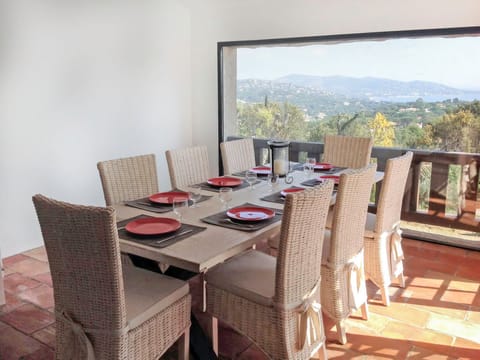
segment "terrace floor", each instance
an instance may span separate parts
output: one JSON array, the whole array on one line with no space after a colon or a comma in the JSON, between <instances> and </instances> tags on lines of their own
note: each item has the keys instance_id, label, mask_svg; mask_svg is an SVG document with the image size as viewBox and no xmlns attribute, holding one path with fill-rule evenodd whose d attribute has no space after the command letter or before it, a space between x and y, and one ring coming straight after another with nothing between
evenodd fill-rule
<instances>
[{"instance_id":1,"label":"terrace floor","mask_svg":"<svg viewBox=\"0 0 480 360\"><path fill-rule=\"evenodd\" d=\"M378 289L369 282L369 303L370 319L366 322L354 314L347 322L348 344L340 345L335 342L335 330L332 322L324 316L324 322L327 333L328 359L480 359L480 253L441 245L405 239L403 245L406 256L405 265L406 289L391 287L391 307L381 305ZM6 298L8 303L0 308L0 359L54 359L55 331L53 308L54 304L52 284L45 252L43 247L4 259ZM266 359L259 349L247 339L220 323L219 337L221 359ZM199 277L190 279L194 310L201 324L206 324L207 316L198 311L199 297ZM175 349L166 353L161 359L175 359Z\"/></svg>"}]
</instances>

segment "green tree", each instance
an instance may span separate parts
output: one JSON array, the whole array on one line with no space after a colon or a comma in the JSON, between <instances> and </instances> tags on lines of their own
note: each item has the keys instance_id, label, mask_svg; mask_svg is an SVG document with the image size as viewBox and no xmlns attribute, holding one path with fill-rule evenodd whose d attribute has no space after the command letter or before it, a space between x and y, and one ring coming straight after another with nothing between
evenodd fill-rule
<instances>
[{"instance_id":1,"label":"green tree","mask_svg":"<svg viewBox=\"0 0 480 360\"><path fill-rule=\"evenodd\" d=\"M392 123L388 121L386 117L381 113L378 112L372 120L368 121L368 126L374 139L374 144L380 146L390 147L394 145L395 140L395 136L394 127Z\"/></svg>"},{"instance_id":2,"label":"green tree","mask_svg":"<svg viewBox=\"0 0 480 360\"><path fill-rule=\"evenodd\" d=\"M445 115L439 120L433 123L433 133L436 143L441 150L447 151L470 152L480 152L480 116L477 116L468 109L460 107L455 111Z\"/></svg>"},{"instance_id":3,"label":"green tree","mask_svg":"<svg viewBox=\"0 0 480 360\"><path fill-rule=\"evenodd\" d=\"M366 121L363 114L358 113L353 115L349 114L338 114L327 118L323 120L311 121L308 125L308 132L307 141L322 142L325 135L337 135L360 136L369 136L369 132L366 126Z\"/></svg>"},{"instance_id":4,"label":"green tree","mask_svg":"<svg viewBox=\"0 0 480 360\"><path fill-rule=\"evenodd\" d=\"M400 128L397 131L396 136L396 140L398 145L414 149L419 147L422 143L425 135L423 129L415 124L411 124L406 127Z\"/></svg>"},{"instance_id":5,"label":"green tree","mask_svg":"<svg viewBox=\"0 0 480 360\"><path fill-rule=\"evenodd\" d=\"M433 136L434 130L432 124L427 124L422 128L423 132L423 135L421 139L419 139L418 148L428 149L433 148L435 144L434 139L434 134Z\"/></svg>"},{"instance_id":6,"label":"green tree","mask_svg":"<svg viewBox=\"0 0 480 360\"><path fill-rule=\"evenodd\" d=\"M237 103L237 123L239 135L244 136L254 136L262 138L272 138L296 140L302 140L306 138L307 129L304 112L296 106L286 102L282 104L276 103L270 103L265 97L265 103L261 104L257 104Z\"/></svg>"},{"instance_id":7,"label":"green tree","mask_svg":"<svg viewBox=\"0 0 480 360\"><path fill-rule=\"evenodd\" d=\"M461 111L462 110L471 112L476 118L480 117L480 101L478 100L476 100L470 103L460 105L457 111Z\"/></svg>"}]
</instances>

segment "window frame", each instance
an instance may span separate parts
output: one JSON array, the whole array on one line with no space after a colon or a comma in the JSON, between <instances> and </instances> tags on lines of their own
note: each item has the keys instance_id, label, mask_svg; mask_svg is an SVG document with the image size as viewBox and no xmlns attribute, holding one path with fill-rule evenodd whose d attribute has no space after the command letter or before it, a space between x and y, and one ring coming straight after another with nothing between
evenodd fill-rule
<instances>
[{"instance_id":1,"label":"window frame","mask_svg":"<svg viewBox=\"0 0 480 360\"><path fill-rule=\"evenodd\" d=\"M303 44L307 45L315 43L341 42L396 39L407 38L442 37L469 36L480 36L480 26L473 26L469 27L440 28L428 29L409 30L376 32L352 33L314 36L250 40L217 42L217 63L218 109L218 145L225 140L224 111L225 111L224 90L224 58L223 54L226 47L266 46L297 45ZM222 161L219 161L219 174L223 173ZM220 150L217 151L220 159Z\"/></svg>"}]
</instances>

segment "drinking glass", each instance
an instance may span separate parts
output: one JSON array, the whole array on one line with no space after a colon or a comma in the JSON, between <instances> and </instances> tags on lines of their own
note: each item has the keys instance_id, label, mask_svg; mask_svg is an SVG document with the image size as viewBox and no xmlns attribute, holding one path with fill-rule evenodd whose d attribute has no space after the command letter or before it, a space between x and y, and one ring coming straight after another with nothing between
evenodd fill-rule
<instances>
[{"instance_id":1,"label":"drinking glass","mask_svg":"<svg viewBox=\"0 0 480 360\"><path fill-rule=\"evenodd\" d=\"M312 176L314 172L314 168L316 164L316 158L314 157L309 157L306 159L306 163L308 171L308 177L310 177Z\"/></svg>"},{"instance_id":2,"label":"drinking glass","mask_svg":"<svg viewBox=\"0 0 480 360\"><path fill-rule=\"evenodd\" d=\"M257 180L257 173L253 171L249 170L245 172L245 178L247 182L250 186L250 190L252 190L254 189L253 185Z\"/></svg>"},{"instance_id":3,"label":"drinking glass","mask_svg":"<svg viewBox=\"0 0 480 360\"><path fill-rule=\"evenodd\" d=\"M273 186L276 181L276 179L272 173L269 173L267 176L266 180L268 188L268 191L266 192L272 192L273 190Z\"/></svg>"},{"instance_id":4,"label":"drinking glass","mask_svg":"<svg viewBox=\"0 0 480 360\"><path fill-rule=\"evenodd\" d=\"M191 199L193 203L191 207L194 208L199 207L199 205L197 205L197 203L201 198L201 187L198 185L191 185L190 188L189 193L190 199Z\"/></svg>"},{"instance_id":5,"label":"drinking glass","mask_svg":"<svg viewBox=\"0 0 480 360\"><path fill-rule=\"evenodd\" d=\"M172 205L173 211L176 215L179 221L181 222L184 214L188 207L189 206L188 199L182 198L174 198L173 201Z\"/></svg>"},{"instance_id":6,"label":"drinking glass","mask_svg":"<svg viewBox=\"0 0 480 360\"><path fill-rule=\"evenodd\" d=\"M228 205L229 203L232 199L232 195L233 191L232 188L228 187L223 187L219 189L219 198L223 205L224 210L225 209L228 209Z\"/></svg>"}]
</instances>

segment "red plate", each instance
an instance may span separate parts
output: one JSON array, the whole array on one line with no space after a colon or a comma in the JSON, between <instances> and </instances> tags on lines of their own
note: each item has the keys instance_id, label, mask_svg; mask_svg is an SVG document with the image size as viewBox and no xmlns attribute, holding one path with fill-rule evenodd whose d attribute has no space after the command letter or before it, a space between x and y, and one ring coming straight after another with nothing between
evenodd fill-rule
<instances>
[{"instance_id":1,"label":"red plate","mask_svg":"<svg viewBox=\"0 0 480 360\"><path fill-rule=\"evenodd\" d=\"M321 176L317 179L321 181L329 179L334 180L335 185L336 184L340 183L339 182L340 177L337 175L325 175Z\"/></svg>"},{"instance_id":2,"label":"red plate","mask_svg":"<svg viewBox=\"0 0 480 360\"><path fill-rule=\"evenodd\" d=\"M164 204L173 204L173 200L177 198L180 198L185 200L189 200L189 195L187 192L177 191L171 191L167 192L164 192L155 194L150 196L149 200L155 203Z\"/></svg>"},{"instance_id":3,"label":"red plate","mask_svg":"<svg viewBox=\"0 0 480 360\"><path fill-rule=\"evenodd\" d=\"M144 218L132 221L127 224L125 228L128 232L139 235L156 235L168 233L175 231L180 228L181 224L178 220L167 218L157 217L159 218Z\"/></svg>"},{"instance_id":4,"label":"red plate","mask_svg":"<svg viewBox=\"0 0 480 360\"><path fill-rule=\"evenodd\" d=\"M316 163L314 166L314 170L329 170L333 168L333 165L328 163Z\"/></svg>"},{"instance_id":5,"label":"red plate","mask_svg":"<svg viewBox=\"0 0 480 360\"><path fill-rule=\"evenodd\" d=\"M285 189L281 191L281 196L282 196L286 197L285 196L290 193L294 193L302 191L304 191L304 189L302 188L287 188L289 189Z\"/></svg>"},{"instance_id":6,"label":"red plate","mask_svg":"<svg viewBox=\"0 0 480 360\"><path fill-rule=\"evenodd\" d=\"M267 175L271 173L271 168L267 166L258 166L251 169L250 170L260 175Z\"/></svg>"},{"instance_id":7,"label":"red plate","mask_svg":"<svg viewBox=\"0 0 480 360\"><path fill-rule=\"evenodd\" d=\"M226 214L229 217L236 220L247 221L257 221L269 219L275 216L275 211L266 208L249 206L245 206L243 207L238 207L228 210Z\"/></svg>"},{"instance_id":8,"label":"red plate","mask_svg":"<svg viewBox=\"0 0 480 360\"><path fill-rule=\"evenodd\" d=\"M228 177L218 177L216 178L212 178L207 180L207 183L213 186L222 187L234 187L242 184L243 180L238 178Z\"/></svg>"}]
</instances>

